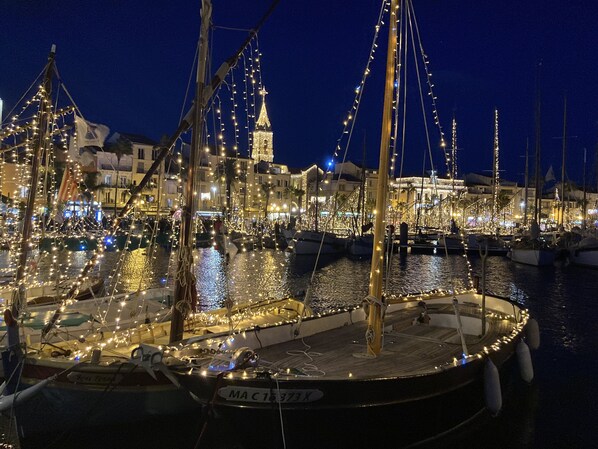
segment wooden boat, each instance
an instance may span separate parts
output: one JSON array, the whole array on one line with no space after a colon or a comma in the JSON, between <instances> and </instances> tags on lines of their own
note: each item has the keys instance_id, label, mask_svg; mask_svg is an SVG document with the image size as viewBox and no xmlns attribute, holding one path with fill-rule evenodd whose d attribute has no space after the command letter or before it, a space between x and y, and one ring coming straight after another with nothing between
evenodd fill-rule
<instances>
[{"instance_id":1,"label":"wooden boat","mask_svg":"<svg viewBox=\"0 0 598 449\"><path fill-rule=\"evenodd\" d=\"M252 445L284 446L284 441L301 441L308 446L321 447L327 444L309 439L321 429L335 427L335 444L340 446L355 436L355 426L366 418L372 423L391 422L397 446L402 446L442 434L471 419L486 409L498 414L502 404L501 382L518 352L527 382L533 377L528 347L525 341L525 330L531 328L527 310L508 299L470 291L400 297L390 300L383 292L382 266L385 231L384 214L377 214L374 229L374 251L371 264L369 291L365 307L340 310L276 327L257 333L247 333L222 340L200 337L179 349L169 350L165 357L174 363L185 362L175 368L176 378L207 407L206 416L218 416L218 426L231 425L227 437L250 435ZM390 7L390 22L379 173L387 173L395 79L395 53L397 42L397 24L398 0L392 0ZM386 210L386 182L378 182L375 210ZM410 10L411 2L403 2L402 7ZM209 433L210 422L204 421ZM239 444L238 440L227 444Z\"/></svg>"},{"instance_id":2,"label":"wooden boat","mask_svg":"<svg viewBox=\"0 0 598 449\"><path fill-rule=\"evenodd\" d=\"M66 281L62 281L58 284L54 283L45 283L38 286L33 286L26 289L27 306L34 306L51 304L55 305L62 302L66 297L74 281L71 279ZM104 287L104 279L97 276L91 276L82 283L79 293L73 299L77 301L84 300L98 296L102 294ZM0 289L0 301L4 301L8 303L13 293L13 289L9 287L4 287Z\"/></svg>"},{"instance_id":3,"label":"wooden boat","mask_svg":"<svg viewBox=\"0 0 598 449\"><path fill-rule=\"evenodd\" d=\"M185 412L200 407L188 391L180 388L179 384L163 361L163 348L207 335L217 338L231 336L232 330L257 334L263 330L311 315L311 310L301 302L293 299L283 299L254 302L248 300L241 304L205 314L190 313L191 301L196 295L192 256L193 237L192 213L183 214L180 225L179 273L177 274L174 293L167 304L170 313L168 319L146 319L143 306L138 311L136 325L127 327L118 325L111 329L80 335L63 342L49 342L48 337L58 326L65 312L62 308L55 311L43 329L41 343L27 346L22 363L17 393L5 397L4 404L13 404L20 436L26 439L34 435L68 431L74 429L84 429L118 423L132 423L153 417ZM139 192L146 185L174 142L190 127L190 117L196 121L185 194L187 211L193 211L195 178L192 174L200 148L203 115L210 97L199 88L193 108L187 115L138 186ZM202 12L202 37L197 80L204 80L207 64L207 39L210 22L211 4L206 0ZM257 26L240 50L228 60L232 67L261 26ZM81 273L80 278L86 276L96 260L93 256ZM15 401L23 391L32 390L37 394L27 394L27 401ZM136 197L134 192L119 216L124 216ZM46 73L47 77L53 71L54 51L52 51ZM209 87L218 86L222 81L222 70ZM120 312L127 306L120 301Z\"/></svg>"},{"instance_id":4,"label":"wooden boat","mask_svg":"<svg viewBox=\"0 0 598 449\"><path fill-rule=\"evenodd\" d=\"M31 344L24 364L20 382L22 390L52 379L36 396L17 407L17 420L23 438L52 432L56 429L68 430L73 424L88 427L137 422L155 416L173 415L197 409L199 405L174 379L165 365L159 365L158 360L162 360L160 345L169 345L171 321L165 320L135 326L124 330L90 334L86 337L45 344ZM257 328L259 332L290 320L295 322L302 313L311 316L311 310L305 310L302 302L290 299L270 300L236 306L229 310L225 308L193 315L186 323L183 338L187 340L209 335L214 338L228 338L231 325L243 334ZM153 364L142 362L149 355ZM139 353L140 346L146 353ZM95 408L89 404L99 404Z\"/></svg>"}]
</instances>

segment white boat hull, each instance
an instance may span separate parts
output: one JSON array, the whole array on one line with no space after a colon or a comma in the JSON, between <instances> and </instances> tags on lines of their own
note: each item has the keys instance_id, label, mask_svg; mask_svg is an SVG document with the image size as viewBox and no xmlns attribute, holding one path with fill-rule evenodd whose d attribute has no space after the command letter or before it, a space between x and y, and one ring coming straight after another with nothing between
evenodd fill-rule
<instances>
[{"instance_id":1,"label":"white boat hull","mask_svg":"<svg viewBox=\"0 0 598 449\"><path fill-rule=\"evenodd\" d=\"M571 262L576 265L584 266L589 267L598 268L598 248L593 248L589 249L571 249L569 253L569 258Z\"/></svg>"},{"instance_id":2,"label":"white boat hull","mask_svg":"<svg viewBox=\"0 0 598 449\"><path fill-rule=\"evenodd\" d=\"M511 248L510 257L513 262L535 266L546 266L553 265L555 258L555 252L550 249L542 249L520 248Z\"/></svg>"}]
</instances>

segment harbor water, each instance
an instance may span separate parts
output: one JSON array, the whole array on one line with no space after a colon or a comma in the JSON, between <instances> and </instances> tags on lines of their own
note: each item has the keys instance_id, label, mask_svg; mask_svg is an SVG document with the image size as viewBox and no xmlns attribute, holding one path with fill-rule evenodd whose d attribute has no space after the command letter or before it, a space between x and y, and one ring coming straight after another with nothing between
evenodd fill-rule
<instances>
[{"instance_id":1,"label":"harbor water","mask_svg":"<svg viewBox=\"0 0 598 449\"><path fill-rule=\"evenodd\" d=\"M516 264L504 257L488 257L486 261L486 289L494 294L511 297L525 305L539 322L541 334L541 346L533 355L535 378L531 385L516 382L504 392L504 408L497 418L484 414L438 440L422 444L426 448L598 448L598 323L595 319L598 295L598 271L569 265L564 262L544 268ZM361 303L366 295L370 266L370 260L352 260L345 257L321 259L314 273L314 258L302 258L283 251L261 250L240 252L228 265L213 248L198 249L196 272L200 310L222 307L227 297L238 301L303 295L311 282L312 307L317 311ZM51 447L104 448L119 447L194 448L199 435L201 416L181 416L133 426L126 424L81 435L74 431L56 430L56 435L41 441L22 442L21 447ZM467 287L473 277L482 274L482 260L479 256L397 254L392 257L388 272L387 292L394 294ZM108 280L117 279L117 288L122 291L160 286L170 283L174 272L167 253L160 249L148 263L145 250L132 251L121 259L121 253L105 253L98 272ZM287 448L319 447L317 441L334 439L335 434L352 432L354 447L368 447L366 430L377 432L386 448L400 447L400 422L376 428L375 423L364 423L362 428L346 429L340 421L338 428L332 429L327 437L311 435L305 428L305 441L284 441ZM74 275L85 260L86 253L70 253L70 268L62 268ZM5 442L14 442L14 429L8 426L4 435ZM238 447L254 448L248 435ZM8 255L4 251L0 255L0 267L6 266ZM42 260L39 267L41 272L51 263ZM280 447L284 447L282 429L271 429L281 433ZM218 425L217 416L209 425Z\"/></svg>"}]
</instances>

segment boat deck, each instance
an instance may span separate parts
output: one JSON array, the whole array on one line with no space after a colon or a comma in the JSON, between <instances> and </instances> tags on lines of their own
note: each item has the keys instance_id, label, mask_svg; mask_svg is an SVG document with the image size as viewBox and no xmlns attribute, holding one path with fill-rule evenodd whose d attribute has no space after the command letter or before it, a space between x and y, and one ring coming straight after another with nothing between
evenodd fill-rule
<instances>
[{"instance_id":1,"label":"boat deck","mask_svg":"<svg viewBox=\"0 0 598 449\"><path fill-rule=\"evenodd\" d=\"M282 344L257 350L261 363L271 368L291 369L294 374L298 372L311 376L323 376L327 379L341 378L346 379L349 373L356 378L378 377L388 375L417 375L431 372L437 367L448 363L452 364L454 359L462 358L461 340L456 329L444 327L434 326L434 313L454 314L452 304L440 308L428 307L431 318L430 324L412 324L421 311L413 308L397 311L386 316L385 325L384 347L379 357L367 357L365 334L367 326L367 321L358 323ZM472 335L465 335L469 353L473 354L492 344L501 337L510 333L514 324L511 320L487 319L487 333L483 337ZM480 317L479 308L460 304L459 309L462 317L469 316Z\"/></svg>"}]
</instances>

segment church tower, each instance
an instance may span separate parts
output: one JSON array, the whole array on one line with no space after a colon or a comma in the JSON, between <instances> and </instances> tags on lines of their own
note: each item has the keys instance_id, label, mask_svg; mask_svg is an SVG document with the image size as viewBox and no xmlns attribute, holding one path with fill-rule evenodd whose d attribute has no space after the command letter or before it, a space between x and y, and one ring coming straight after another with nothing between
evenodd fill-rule
<instances>
[{"instance_id":1,"label":"church tower","mask_svg":"<svg viewBox=\"0 0 598 449\"><path fill-rule=\"evenodd\" d=\"M265 100L265 97L267 93L265 89L261 89L260 94L262 97L262 105L253 136L253 146L252 157L256 163L263 161L272 163L274 158L273 145L273 134L267 112Z\"/></svg>"}]
</instances>

